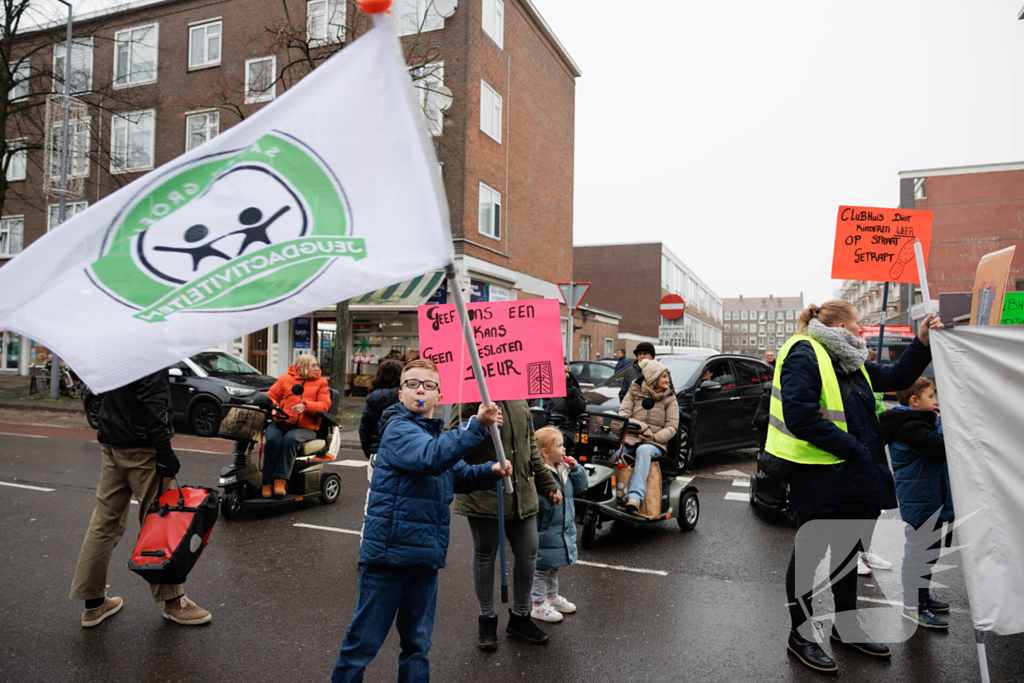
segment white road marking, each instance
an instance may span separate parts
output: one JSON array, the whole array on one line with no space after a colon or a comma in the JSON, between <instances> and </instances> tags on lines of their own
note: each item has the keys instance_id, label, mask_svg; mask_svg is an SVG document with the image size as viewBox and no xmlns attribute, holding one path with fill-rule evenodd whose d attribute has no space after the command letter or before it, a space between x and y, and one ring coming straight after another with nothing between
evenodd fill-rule
<instances>
[{"instance_id":1,"label":"white road marking","mask_svg":"<svg viewBox=\"0 0 1024 683\"><path fill-rule=\"evenodd\" d=\"M212 454L226 456L231 456L231 453L225 453L217 451L213 451L194 449L180 448L176 448L175 451L192 452L197 453Z\"/></svg>"},{"instance_id":2,"label":"white road marking","mask_svg":"<svg viewBox=\"0 0 1024 683\"><path fill-rule=\"evenodd\" d=\"M750 484L750 479L745 479L743 480L733 480L731 486L738 487L749 488Z\"/></svg>"},{"instance_id":3,"label":"white road marking","mask_svg":"<svg viewBox=\"0 0 1024 683\"><path fill-rule=\"evenodd\" d=\"M0 482L0 485L31 490L39 491L44 492L51 492L56 490L52 488L47 488L21 484L6 482Z\"/></svg>"},{"instance_id":4,"label":"white road marking","mask_svg":"<svg viewBox=\"0 0 1024 683\"><path fill-rule=\"evenodd\" d=\"M657 575L658 576L667 576L668 572L664 571L630 567L578 560L575 564L591 567L637 573Z\"/></svg>"},{"instance_id":5,"label":"white road marking","mask_svg":"<svg viewBox=\"0 0 1024 683\"><path fill-rule=\"evenodd\" d=\"M749 502L750 496L744 493L730 491L725 494L724 500L731 501L740 501Z\"/></svg>"},{"instance_id":6,"label":"white road marking","mask_svg":"<svg viewBox=\"0 0 1024 683\"><path fill-rule=\"evenodd\" d=\"M714 474L718 476L723 476L740 477L749 478L750 474L734 469L725 471L717 472Z\"/></svg>"},{"instance_id":7,"label":"white road marking","mask_svg":"<svg viewBox=\"0 0 1024 683\"><path fill-rule=\"evenodd\" d=\"M327 464L335 466L344 467L359 467L365 469L368 461L366 460L335 460L337 461L328 462Z\"/></svg>"},{"instance_id":8,"label":"white road marking","mask_svg":"<svg viewBox=\"0 0 1024 683\"><path fill-rule=\"evenodd\" d=\"M889 605L893 607L904 608L902 601L898 601L858 596L858 601ZM970 611L951 607L950 610L952 613L965 614L969 614Z\"/></svg>"},{"instance_id":9,"label":"white road marking","mask_svg":"<svg viewBox=\"0 0 1024 683\"><path fill-rule=\"evenodd\" d=\"M329 531L355 535L361 535L361 531L325 526L313 525L301 523L296 523L292 526L297 527L319 530Z\"/></svg>"},{"instance_id":10,"label":"white road marking","mask_svg":"<svg viewBox=\"0 0 1024 683\"><path fill-rule=\"evenodd\" d=\"M44 439L48 438L47 436L35 435L15 433L1 432L0 431L0 435L7 436L13 436L29 438L33 438Z\"/></svg>"}]
</instances>

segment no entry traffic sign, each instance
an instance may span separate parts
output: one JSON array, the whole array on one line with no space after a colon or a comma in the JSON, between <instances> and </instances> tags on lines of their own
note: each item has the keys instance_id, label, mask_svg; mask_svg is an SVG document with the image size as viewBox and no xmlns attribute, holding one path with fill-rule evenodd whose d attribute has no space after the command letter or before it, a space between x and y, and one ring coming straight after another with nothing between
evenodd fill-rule
<instances>
[{"instance_id":1,"label":"no entry traffic sign","mask_svg":"<svg viewBox=\"0 0 1024 683\"><path fill-rule=\"evenodd\" d=\"M659 305L659 309L662 316L669 320L674 320L683 316L685 312L686 304L684 300L680 295L670 294L662 298Z\"/></svg>"}]
</instances>

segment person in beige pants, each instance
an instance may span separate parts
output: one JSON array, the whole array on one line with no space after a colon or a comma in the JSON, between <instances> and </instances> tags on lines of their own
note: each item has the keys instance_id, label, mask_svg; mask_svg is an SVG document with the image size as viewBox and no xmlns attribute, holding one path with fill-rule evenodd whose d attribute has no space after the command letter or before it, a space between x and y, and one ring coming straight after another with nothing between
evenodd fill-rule
<instances>
[{"instance_id":1,"label":"person in beige pants","mask_svg":"<svg viewBox=\"0 0 1024 683\"><path fill-rule=\"evenodd\" d=\"M70 594L70 599L86 601L81 623L86 628L95 626L122 609L123 599L105 595L109 562L114 549L127 529L132 495L139 503L139 521L141 527L151 502L170 486L171 478L178 472L179 462L171 446L173 427L171 423L170 395L166 369L102 395L99 419L98 441L101 445L101 468L95 506L79 556ZM195 625L211 621L211 615L186 597L182 585L150 585L154 602L163 604L163 617L180 624Z\"/></svg>"}]
</instances>

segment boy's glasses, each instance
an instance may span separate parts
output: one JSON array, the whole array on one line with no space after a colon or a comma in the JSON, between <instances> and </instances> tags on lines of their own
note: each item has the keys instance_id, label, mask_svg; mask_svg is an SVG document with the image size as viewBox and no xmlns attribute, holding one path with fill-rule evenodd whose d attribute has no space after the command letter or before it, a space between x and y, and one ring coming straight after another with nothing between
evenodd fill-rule
<instances>
[{"instance_id":1,"label":"boy's glasses","mask_svg":"<svg viewBox=\"0 0 1024 683\"><path fill-rule=\"evenodd\" d=\"M414 390L419 388L421 386L428 391L435 391L439 389L439 385L437 382L429 381L422 381L415 379L407 379L402 385Z\"/></svg>"}]
</instances>

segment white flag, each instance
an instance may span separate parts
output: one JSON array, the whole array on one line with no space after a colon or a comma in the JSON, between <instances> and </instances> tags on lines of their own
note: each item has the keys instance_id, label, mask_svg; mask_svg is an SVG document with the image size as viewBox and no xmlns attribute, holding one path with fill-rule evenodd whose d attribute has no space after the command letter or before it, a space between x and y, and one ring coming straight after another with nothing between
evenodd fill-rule
<instances>
[{"instance_id":1,"label":"white flag","mask_svg":"<svg viewBox=\"0 0 1024 683\"><path fill-rule=\"evenodd\" d=\"M1024 456L1021 446L1024 439L1021 412L1024 402L1024 370L1021 365L1024 342L1024 326L970 326L947 331L932 331L931 338L955 515L965 520L957 528L964 576L975 628L1004 635L1024 632Z\"/></svg>"},{"instance_id":2,"label":"white flag","mask_svg":"<svg viewBox=\"0 0 1024 683\"><path fill-rule=\"evenodd\" d=\"M57 351L96 393L115 388L216 344L360 294L436 270L451 262L447 207L438 178L437 163L397 39L382 18L376 26L262 110L198 148L145 175L45 235L0 270L0 328L19 332Z\"/></svg>"}]
</instances>

